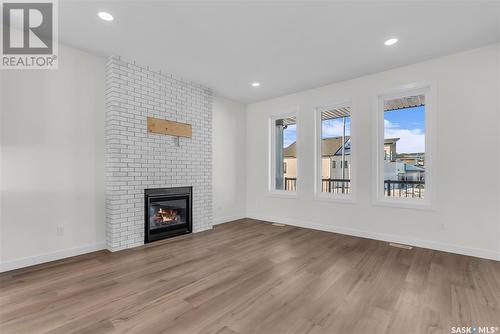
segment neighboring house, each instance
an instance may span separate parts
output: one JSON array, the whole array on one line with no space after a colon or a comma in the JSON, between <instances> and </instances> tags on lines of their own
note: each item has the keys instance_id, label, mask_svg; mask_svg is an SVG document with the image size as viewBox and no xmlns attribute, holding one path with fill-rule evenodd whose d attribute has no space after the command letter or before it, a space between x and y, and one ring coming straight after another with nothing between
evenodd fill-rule
<instances>
[{"instance_id":1,"label":"neighboring house","mask_svg":"<svg viewBox=\"0 0 500 334\"><path fill-rule=\"evenodd\" d=\"M423 167L417 166L411 164L405 163L405 171L404 180L409 181L424 181L425 179L425 170Z\"/></svg>"},{"instance_id":2,"label":"neighboring house","mask_svg":"<svg viewBox=\"0 0 500 334\"><path fill-rule=\"evenodd\" d=\"M324 138L322 141L322 179L351 179L351 145L350 136L345 136L344 152L342 152L342 137ZM341 158L344 153L344 159Z\"/></svg>"},{"instance_id":3,"label":"neighboring house","mask_svg":"<svg viewBox=\"0 0 500 334\"><path fill-rule=\"evenodd\" d=\"M342 162L342 137L325 138L322 142L322 179L342 179L342 169L345 165L344 178L349 179L351 174L350 172L351 164L350 137L346 135L345 140L344 162ZM296 152L296 143L294 142L284 149L284 170L285 178L296 178L297 173Z\"/></svg>"},{"instance_id":4,"label":"neighboring house","mask_svg":"<svg viewBox=\"0 0 500 334\"><path fill-rule=\"evenodd\" d=\"M397 155L397 159L408 164L418 166L424 166L425 164L425 154L423 153L403 153Z\"/></svg>"},{"instance_id":5,"label":"neighboring house","mask_svg":"<svg viewBox=\"0 0 500 334\"><path fill-rule=\"evenodd\" d=\"M351 141L349 136L346 135L344 145L342 145L342 137L323 138L322 143L322 183L323 191L330 192L340 192L340 187L344 193L344 186L349 187L351 176ZM384 140L384 180L399 181L425 181L424 157L424 153L409 153L397 154L397 143L400 138L388 138ZM297 168L296 151L296 143L294 142L283 150L285 189L296 189ZM399 189L407 186L402 184L398 183L391 189Z\"/></svg>"},{"instance_id":6,"label":"neighboring house","mask_svg":"<svg viewBox=\"0 0 500 334\"><path fill-rule=\"evenodd\" d=\"M425 181L424 157L424 153L407 153L397 154L396 151L397 142L400 138L389 138L384 140L384 180L403 181Z\"/></svg>"},{"instance_id":7,"label":"neighboring house","mask_svg":"<svg viewBox=\"0 0 500 334\"><path fill-rule=\"evenodd\" d=\"M384 180L403 181L424 181L425 172L424 168L406 163L398 160L399 161L386 161L384 164Z\"/></svg>"},{"instance_id":8,"label":"neighboring house","mask_svg":"<svg viewBox=\"0 0 500 334\"><path fill-rule=\"evenodd\" d=\"M284 173L284 177L287 178L296 178L297 176L296 150L296 142L294 142L285 148L283 152L284 162L284 168L283 166Z\"/></svg>"},{"instance_id":9,"label":"neighboring house","mask_svg":"<svg viewBox=\"0 0 500 334\"><path fill-rule=\"evenodd\" d=\"M344 161L342 161L342 137L323 138L322 142L322 179L351 179L351 141L349 136L345 136L345 140ZM394 177L398 180L397 176L403 174L408 173L412 174L411 177L413 179L416 172L409 167L405 168L404 163L399 162L395 164L397 156L396 149L396 144L399 138L389 138L384 140L384 148L387 172L385 174L392 179ZM296 143L294 142L284 149L284 174L285 178L297 178Z\"/></svg>"},{"instance_id":10,"label":"neighboring house","mask_svg":"<svg viewBox=\"0 0 500 334\"><path fill-rule=\"evenodd\" d=\"M393 161L397 158L396 147L397 140L398 142L400 138L386 138L388 139L384 139L384 160L389 161Z\"/></svg>"}]
</instances>

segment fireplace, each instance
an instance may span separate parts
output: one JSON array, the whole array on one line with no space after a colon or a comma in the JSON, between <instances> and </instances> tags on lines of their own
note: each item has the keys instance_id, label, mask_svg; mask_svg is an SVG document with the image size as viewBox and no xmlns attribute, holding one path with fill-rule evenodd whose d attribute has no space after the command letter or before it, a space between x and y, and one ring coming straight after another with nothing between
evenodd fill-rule
<instances>
[{"instance_id":1,"label":"fireplace","mask_svg":"<svg viewBox=\"0 0 500 334\"><path fill-rule=\"evenodd\" d=\"M174 188L165 188L145 189L145 243L192 232L192 187L178 187Z\"/></svg>"}]
</instances>

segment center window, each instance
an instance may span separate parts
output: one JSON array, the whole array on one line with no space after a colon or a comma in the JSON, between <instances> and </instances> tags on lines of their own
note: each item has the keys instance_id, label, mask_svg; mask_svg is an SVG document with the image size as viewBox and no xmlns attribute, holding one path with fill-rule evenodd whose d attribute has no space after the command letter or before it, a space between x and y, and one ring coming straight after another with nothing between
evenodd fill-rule
<instances>
[{"instance_id":1,"label":"center window","mask_svg":"<svg viewBox=\"0 0 500 334\"><path fill-rule=\"evenodd\" d=\"M334 106L319 108L317 112L318 129L317 144L318 149L317 154L318 167L317 171L318 181L317 194L337 196L347 198L352 192L352 160L351 121L351 106L348 104Z\"/></svg>"}]
</instances>

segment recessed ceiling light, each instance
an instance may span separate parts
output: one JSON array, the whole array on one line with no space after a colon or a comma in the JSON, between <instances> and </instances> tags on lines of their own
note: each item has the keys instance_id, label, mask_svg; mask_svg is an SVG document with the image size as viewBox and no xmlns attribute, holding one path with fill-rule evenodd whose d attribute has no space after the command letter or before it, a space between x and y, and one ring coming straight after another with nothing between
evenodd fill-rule
<instances>
[{"instance_id":1,"label":"recessed ceiling light","mask_svg":"<svg viewBox=\"0 0 500 334\"><path fill-rule=\"evenodd\" d=\"M107 12L101 11L102 12L98 12L98 16L103 20L108 21L113 21L114 19L113 15L111 15L111 14Z\"/></svg>"},{"instance_id":2,"label":"recessed ceiling light","mask_svg":"<svg viewBox=\"0 0 500 334\"><path fill-rule=\"evenodd\" d=\"M258 82L253 82L251 85L254 87L259 87L260 85L260 83Z\"/></svg>"},{"instance_id":3,"label":"recessed ceiling light","mask_svg":"<svg viewBox=\"0 0 500 334\"><path fill-rule=\"evenodd\" d=\"M395 44L399 41L398 40L397 38L392 38L387 40L383 43L387 46L390 46Z\"/></svg>"}]
</instances>

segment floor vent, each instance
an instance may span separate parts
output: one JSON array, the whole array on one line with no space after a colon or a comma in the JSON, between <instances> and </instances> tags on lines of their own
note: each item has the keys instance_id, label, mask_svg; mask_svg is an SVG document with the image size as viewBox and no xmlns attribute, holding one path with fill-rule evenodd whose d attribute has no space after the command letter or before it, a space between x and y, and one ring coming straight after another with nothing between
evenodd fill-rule
<instances>
[{"instance_id":1,"label":"floor vent","mask_svg":"<svg viewBox=\"0 0 500 334\"><path fill-rule=\"evenodd\" d=\"M389 243L390 246L404 249L410 250L414 247L407 245L395 243Z\"/></svg>"},{"instance_id":2,"label":"floor vent","mask_svg":"<svg viewBox=\"0 0 500 334\"><path fill-rule=\"evenodd\" d=\"M272 223L272 226L283 227L287 226L285 224L277 223Z\"/></svg>"}]
</instances>

